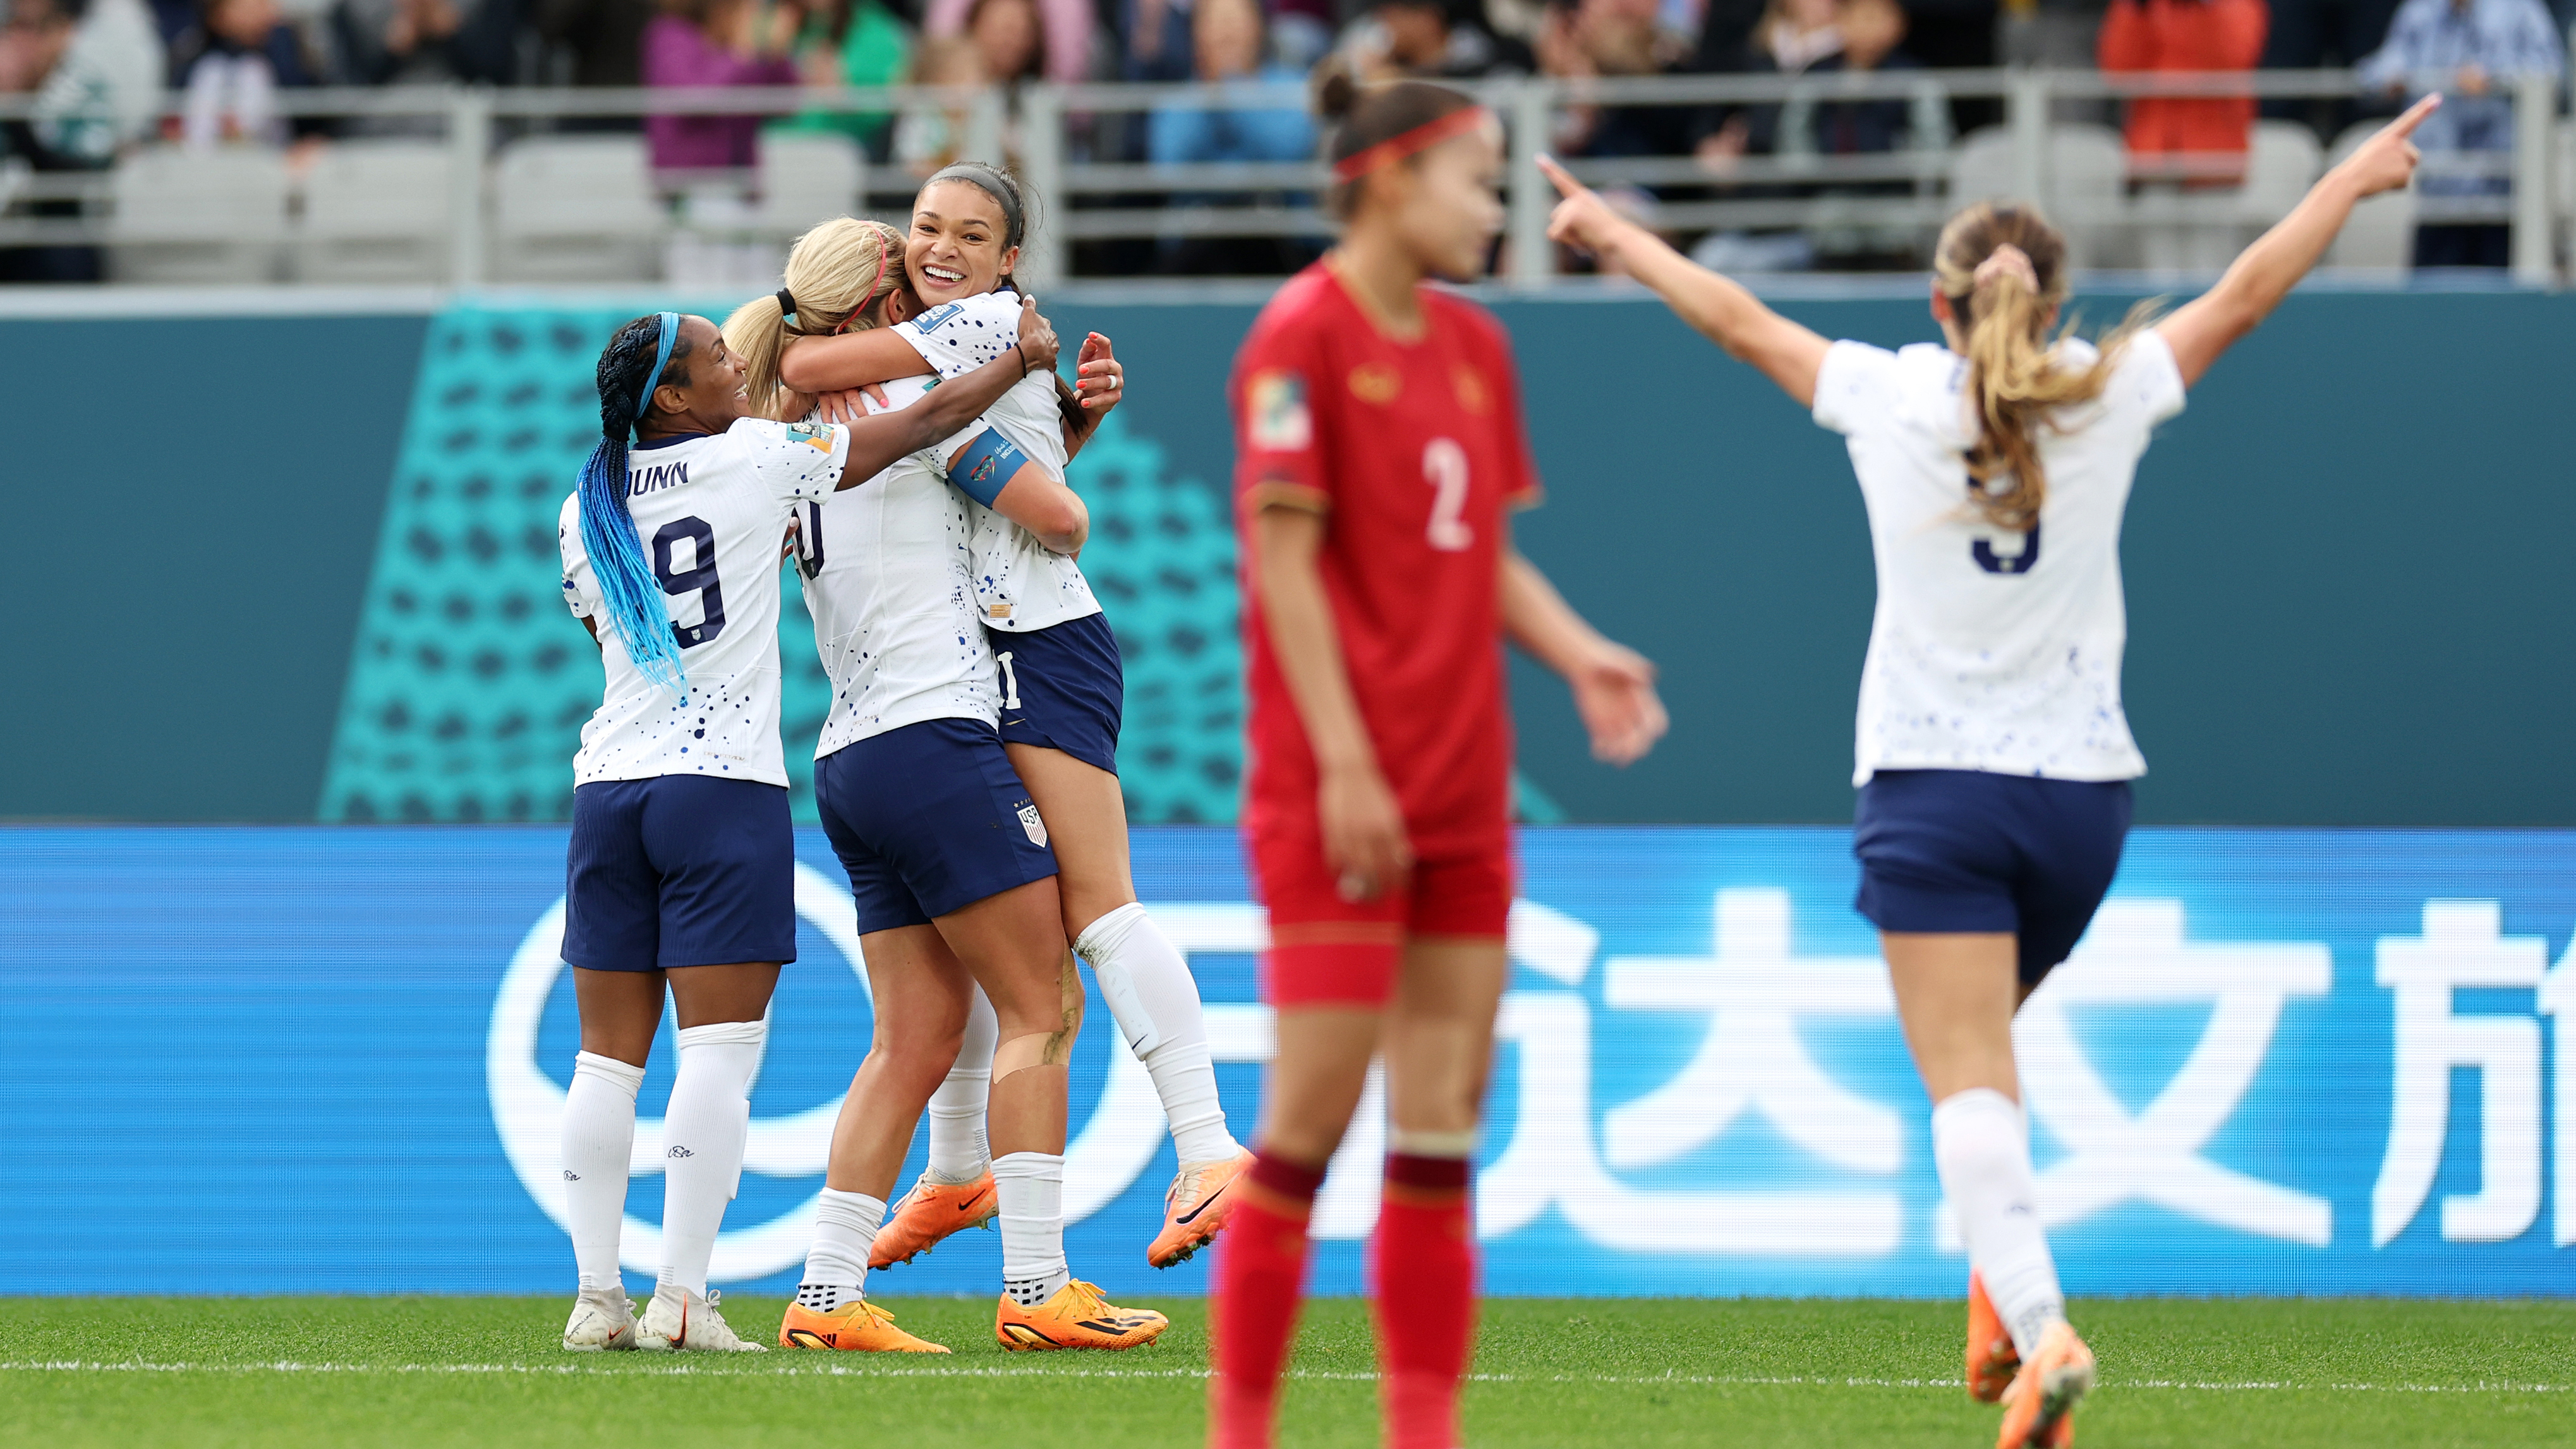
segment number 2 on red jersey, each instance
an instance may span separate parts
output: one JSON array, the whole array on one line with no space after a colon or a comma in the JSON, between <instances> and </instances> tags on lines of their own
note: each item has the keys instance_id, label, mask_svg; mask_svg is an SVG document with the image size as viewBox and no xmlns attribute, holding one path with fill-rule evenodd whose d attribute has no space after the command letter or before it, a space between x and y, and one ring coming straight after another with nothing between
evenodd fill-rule
<instances>
[{"instance_id":1,"label":"number 2 on red jersey","mask_svg":"<svg viewBox=\"0 0 2576 1449\"><path fill-rule=\"evenodd\" d=\"M1427 530L1427 541L1436 551L1466 551L1474 541L1473 527L1462 519L1470 488L1468 459L1465 450L1452 439L1444 437L1431 439L1424 450L1423 467L1426 482L1436 491Z\"/></svg>"}]
</instances>

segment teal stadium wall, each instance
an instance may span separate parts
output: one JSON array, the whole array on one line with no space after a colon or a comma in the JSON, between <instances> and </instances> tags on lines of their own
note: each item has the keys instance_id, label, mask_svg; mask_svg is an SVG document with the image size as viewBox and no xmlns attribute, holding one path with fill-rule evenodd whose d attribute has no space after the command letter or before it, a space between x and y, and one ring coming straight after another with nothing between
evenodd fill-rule
<instances>
[{"instance_id":1,"label":"teal stadium wall","mask_svg":"<svg viewBox=\"0 0 2576 1449\"><path fill-rule=\"evenodd\" d=\"M475 304L423 316L0 321L0 383L10 401L8 567L0 569L13 723L0 768L0 817L161 821L552 820L568 810L572 743L598 689L596 657L556 600L553 515L596 431L591 365L620 308ZM2569 379L2576 378L2576 296L2304 292L2217 369L2142 465L2124 551L2133 626L2126 695L2153 773L2139 790L2142 822L2271 825L2576 825L2570 587ZM1513 678L1528 813L1601 822L1829 822L1848 819L1850 712L1872 599L1864 516L1838 441L1645 300L1506 301L1550 503L1521 522L1521 543L1598 623L1660 661L1675 732L1650 761L1623 773L1592 764L1561 690L1524 663ZM1086 564L1109 605L1131 672L1122 771L1140 821L1231 819L1240 721L1223 380L1252 306L1072 302L1051 308L1063 330L1108 332L1129 364L1133 397L1075 468L1098 522ZM1885 296L1782 304L1819 331L1893 345L1931 335L1919 301ZM784 626L789 754L816 732L827 696L799 605ZM2116 318L2131 298L2086 298L2096 320Z\"/></svg>"}]
</instances>

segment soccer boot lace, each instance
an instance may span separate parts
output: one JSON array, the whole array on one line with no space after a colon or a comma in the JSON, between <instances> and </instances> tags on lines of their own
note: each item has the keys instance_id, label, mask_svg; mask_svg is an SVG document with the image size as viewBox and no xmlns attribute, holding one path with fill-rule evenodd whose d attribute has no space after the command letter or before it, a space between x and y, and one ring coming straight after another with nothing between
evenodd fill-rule
<instances>
[{"instance_id":1,"label":"soccer boot lace","mask_svg":"<svg viewBox=\"0 0 2576 1449\"><path fill-rule=\"evenodd\" d=\"M1248 1148L1227 1159L1183 1164L1166 1195L1165 1223L1147 1251L1148 1264L1161 1270L1187 1260L1214 1238L1229 1216L1236 1196L1231 1189L1253 1163L1253 1153Z\"/></svg>"},{"instance_id":2,"label":"soccer boot lace","mask_svg":"<svg viewBox=\"0 0 2576 1449\"><path fill-rule=\"evenodd\" d=\"M763 1345L743 1340L728 1326L719 1309L722 1294L711 1291L702 1297L671 1284L661 1284L646 1309L636 1336L639 1347L650 1350L705 1352L762 1352Z\"/></svg>"},{"instance_id":3,"label":"soccer boot lace","mask_svg":"<svg viewBox=\"0 0 2576 1449\"><path fill-rule=\"evenodd\" d=\"M584 1352L633 1350L638 1346L633 1304L621 1289L594 1290L584 1289L578 1296L562 1336L563 1347L569 1351Z\"/></svg>"},{"instance_id":4,"label":"soccer boot lace","mask_svg":"<svg viewBox=\"0 0 2576 1449\"><path fill-rule=\"evenodd\" d=\"M2006 1409L1997 1449L2065 1449L2073 1443L2072 1411L2096 1381L2094 1355L2063 1320L2050 1324L2002 1398Z\"/></svg>"},{"instance_id":5,"label":"soccer boot lace","mask_svg":"<svg viewBox=\"0 0 2576 1449\"><path fill-rule=\"evenodd\" d=\"M898 1203L874 1241L869 1261L873 1270L912 1260L959 1230L990 1226L998 1212L995 1180L988 1171L971 1182L955 1184L935 1182L925 1173Z\"/></svg>"},{"instance_id":6,"label":"soccer boot lace","mask_svg":"<svg viewBox=\"0 0 2576 1449\"><path fill-rule=\"evenodd\" d=\"M1006 1294L1001 1297L997 1313L996 1337L1003 1348L1015 1351L1046 1351L1068 1349L1123 1350L1153 1342L1168 1326L1168 1320L1158 1312L1117 1308L1107 1303L1095 1285L1075 1279L1056 1292L1045 1304L1024 1308Z\"/></svg>"},{"instance_id":7,"label":"soccer boot lace","mask_svg":"<svg viewBox=\"0 0 2576 1449\"><path fill-rule=\"evenodd\" d=\"M791 1303L785 1313L778 1340L781 1347L844 1351L943 1354L952 1352L947 1347L926 1341L896 1326L893 1314L861 1298L853 1298L826 1312Z\"/></svg>"},{"instance_id":8,"label":"soccer boot lace","mask_svg":"<svg viewBox=\"0 0 2576 1449\"><path fill-rule=\"evenodd\" d=\"M2018 1352L1982 1284L1981 1275L1972 1271L1969 1285L1966 1360L1966 1382L1971 1396L1979 1402L1998 1403L2020 1367Z\"/></svg>"}]
</instances>

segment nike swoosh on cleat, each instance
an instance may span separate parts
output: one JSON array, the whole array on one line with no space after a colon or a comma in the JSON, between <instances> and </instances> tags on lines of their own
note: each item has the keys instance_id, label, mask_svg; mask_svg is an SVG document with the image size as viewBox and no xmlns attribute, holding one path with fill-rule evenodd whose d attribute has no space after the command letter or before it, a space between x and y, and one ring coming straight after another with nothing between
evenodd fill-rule
<instances>
[{"instance_id":1,"label":"nike swoosh on cleat","mask_svg":"<svg viewBox=\"0 0 2576 1449\"><path fill-rule=\"evenodd\" d=\"M1188 1226L1218 1201L1234 1184L1235 1179L1229 1179L1187 1214L1176 1220L1179 1225Z\"/></svg>"}]
</instances>

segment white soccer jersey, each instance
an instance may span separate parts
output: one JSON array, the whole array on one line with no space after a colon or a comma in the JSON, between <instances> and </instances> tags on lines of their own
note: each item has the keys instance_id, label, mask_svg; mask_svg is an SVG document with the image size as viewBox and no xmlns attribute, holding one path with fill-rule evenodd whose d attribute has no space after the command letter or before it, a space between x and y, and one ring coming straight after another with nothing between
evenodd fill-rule
<instances>
[{"instance_id":1,"label":"white soccer jersey","mask_svg":"<svg viewBox=\"0 0 2576 1449\"><path fill-rule=\"evenodd\" d=\"M779 549L794 503L831 496L846 465L850 438L844 426L743 419L724 432L640 445L631 451L626 502L646 558L660 583L686 675L686 697L652 686L637 668L610 620L582 540L577 493L567 498L558 516L564 595L571 612L597 625L606 678L602 705L585 726L575 762L576 784L692 773L787 784L779 737Z\"/></svg>"},{"instance_id":2,"label":"white soccer jersey","mask_svg":"<svg viewBox=\"0 0 2576 1449\"><path fill-rule=\"evenodd\" d=\"M2024 536L1984 524L1971 506L1964 453L1979 435L1963 359L1938 345L1914 345L1894 353L1846 340L1832 344L1816 381L1814 418L1845 436L1868 511L1876 561L1877 601L1858 705L1855 784L1882 770L1939 767L2093 782L2128 779L2146 772L2120 705L2126 621L2117 545L2136 466L2156 425L2182 411L2185 388L2169 345L2151 330L2130 340L2100 399L2064 410L2036 435L2048 490L2037 528ZM2062 345L2069 365L2087 365L2097 356L2088 344L2071 339Z\"/></svg>"},{"instance_id":3,"label":"white soccer jersey","mask_svg":"<svg viewBox=\"0 0 2576 1449\"><path fill-rule=\"evenodd\" d=\"M815 752L818 759L856 741L924 720L961 717L998 723L995 660L977 620L970 575L971 501L948 485L943 462L972 432L905 457L863 485L801 507L798 549L803 592L834 694ZM885 385L892 408L908 406L927 393L934 380L916 377Z\"/></svg>"},{"instance_id":4,"label":"white soccer jersey","mask_svg":"<svg viewBox=\"0 0 2576 1449\"><path fill-rule=\"evenodd\" d=\"M1048 550L1034 534L971 499L973 577L979 616L992 629L1031 631L1102 611L1075 559ZM942 305L892 329L915 347L944 380L957 378L992 360L1016 341L1022 302L1016 293L994 292ZM1053 378L1040 372L1020 380L982 419L1060 480L1065 478L1067 459Z\"/></svg>"}]
</instances>

